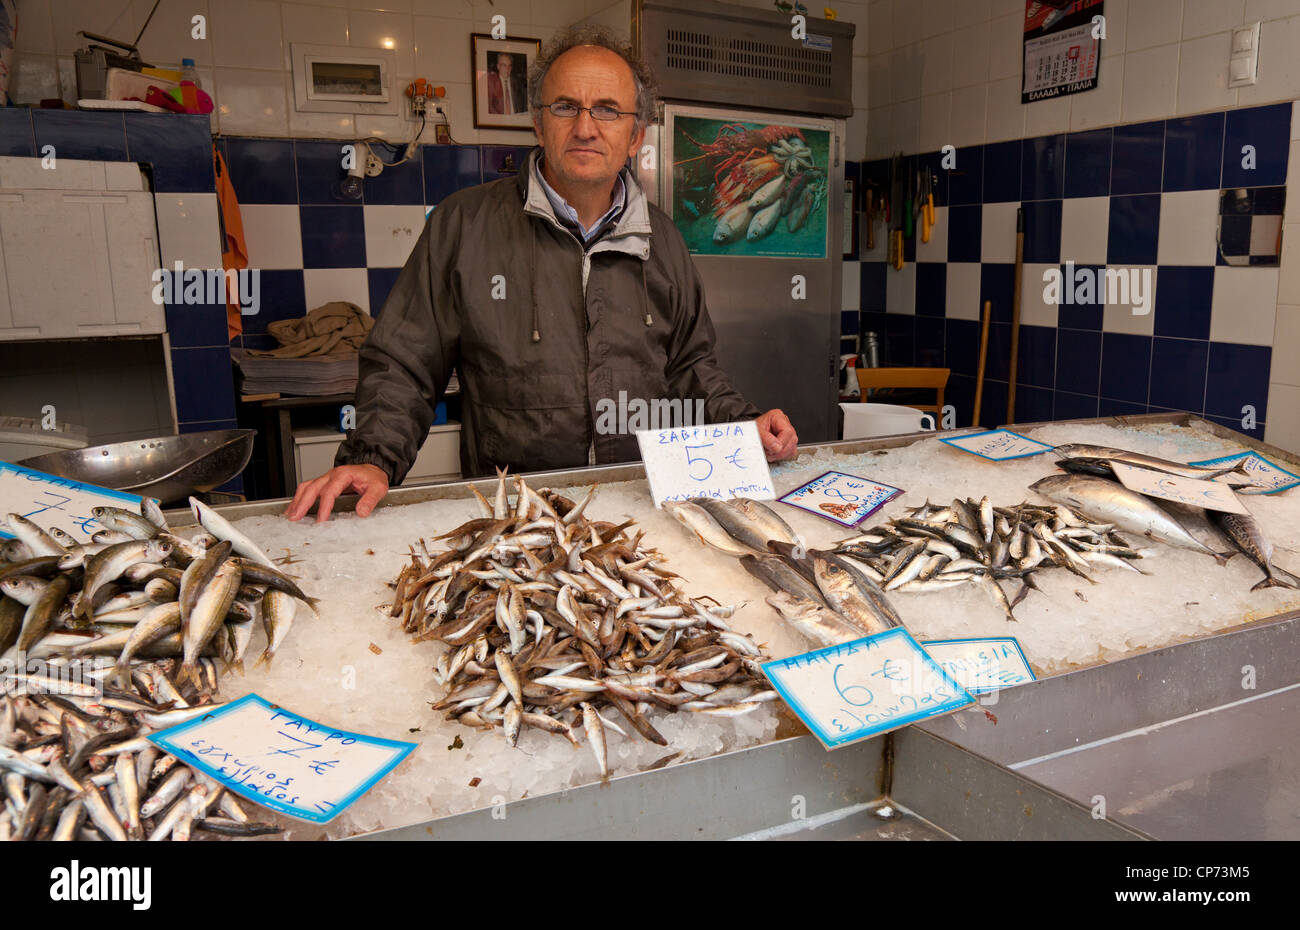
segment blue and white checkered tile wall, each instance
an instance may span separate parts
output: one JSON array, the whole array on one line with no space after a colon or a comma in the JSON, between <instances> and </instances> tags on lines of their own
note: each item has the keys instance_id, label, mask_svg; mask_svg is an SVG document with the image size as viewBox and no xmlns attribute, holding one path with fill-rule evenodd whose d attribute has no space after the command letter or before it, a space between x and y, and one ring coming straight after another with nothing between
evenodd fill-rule
<instances>
[{"instance_id":1,"label":"blue and white checkered tile wall","mask_svg":"<svg viewBox=\"0 0 1300 930\"><path fill-rule=\"evenodd\" d=\"M929 244L919 243L919 233L905 241L906 266L899 272L887 266L885 226L877 224L873 251L861 234L860 262L845 263L846 289L856 286L861 307L843 312L843 333L877 332L886 364L938 366L952 369L947 399L956 406L959 426L971 423L983 301L993 302L981 423L992 426L1006 419L1017 208L1023 207L1026 231L1015 418L1018 422L1180 410L1263 438L1278 287L1278 267L1227 267L1216 245L1220 187L1272 187L1286 184L1292 107L1289 103L957 149L955 168L945 170L938 152L905 157L904 170L928 165L935 171L936 228ZM1057 304L1044 301L1044 273L1070 262L1080 269L1148 269L1155 293L1144 315L1127 303ZM888 194L889 160L849 164L849 175ZM1243 406L1254 407L1256 427L1243 430ZM1243 168L1243 145L1254 147L1255 168Z\"/></svg>"}]
</instances>

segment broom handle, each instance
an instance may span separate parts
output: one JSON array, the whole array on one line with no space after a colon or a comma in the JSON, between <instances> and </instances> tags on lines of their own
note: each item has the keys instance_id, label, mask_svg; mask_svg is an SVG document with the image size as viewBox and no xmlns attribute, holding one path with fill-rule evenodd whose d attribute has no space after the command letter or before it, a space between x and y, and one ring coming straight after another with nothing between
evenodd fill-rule
<instances>
[{"instance_id":1,"label":"broom handle","mask_svg":"<svg viewBox=\"0 0 1300 930\"><path fill-rule=\"evenodd\" d=\"M1017 375L1018 349L1022 291L1022 276L1024 245L1024 217L1022 208L1017 209L1017 219L1015 276L1013 288L1012 325L1011 335L1009 381L1006 423L1015 423L1014 413Z\"/></svg>"},{"instance_id":2,"label":"broom handle","mask_svg":"<svg viewBox=\"0 0 1300 930\"><path fill-rule=\"evenodd\" d=\"M985 301L983 311L983 318L980 344L974 405L973 426L978 426L980 422L980 413L983 391L989 329L991 314L991 301Z\"/></svg>"}]
</instances>

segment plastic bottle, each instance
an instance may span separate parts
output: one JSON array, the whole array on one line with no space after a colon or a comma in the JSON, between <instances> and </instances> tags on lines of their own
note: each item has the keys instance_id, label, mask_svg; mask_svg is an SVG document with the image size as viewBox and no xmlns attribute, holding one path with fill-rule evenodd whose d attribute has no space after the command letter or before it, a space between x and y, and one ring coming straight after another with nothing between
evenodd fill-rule
<instances>
[{"instance_id":1,"label":"plastic bottle","mask_svg":"<svg viewBox=\"0 0 1300 930\"><path fill-rule=\"evenodd\" d=\"M182 81L191 81L196 88L202 89L201 82L195 66L195 60L188 58L182 60Z\"/></svg>"}]
</instances>

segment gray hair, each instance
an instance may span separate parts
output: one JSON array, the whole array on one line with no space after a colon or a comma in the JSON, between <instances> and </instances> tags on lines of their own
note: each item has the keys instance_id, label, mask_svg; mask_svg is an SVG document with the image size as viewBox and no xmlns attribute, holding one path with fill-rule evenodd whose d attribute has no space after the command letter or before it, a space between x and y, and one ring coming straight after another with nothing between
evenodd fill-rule
<instances>
[{"instance_id":1,"label":"gray hair","mask_svg":"<svg viewBox=\"0 0 1300 930\"><path fill-rule=\"evenodd\" d=\"M530 107L535 110L543 106L541 94L542 84L555 60L567 51L580 46L593 46L608 49L621 57L631 70L636 91L635 113L638 123L643 126L653 121L655 102L655 79L649 67L635 52L629 44L622 41L607 27L595 25L574 26L556 35L547 42L530 68L528 76L528 93Z\"/></svg>"}]
</instances>

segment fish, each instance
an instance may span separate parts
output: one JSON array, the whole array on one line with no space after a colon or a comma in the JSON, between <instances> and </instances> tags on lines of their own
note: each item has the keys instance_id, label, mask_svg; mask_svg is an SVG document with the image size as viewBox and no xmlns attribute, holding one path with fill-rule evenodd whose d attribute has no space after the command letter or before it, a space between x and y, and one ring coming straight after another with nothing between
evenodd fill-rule
<instances>
[{"instance_id":1,"label":"fish","mask_svg":"<svg viewBox=\"0 0 1300 930\"><path fill-rule=\"evenodd\" d=\"M781 217L781 204L778 199L757 210L747 226L746 239L752 242L763 238L774 229Z\"/></svg>"},{"instance_id":2,"label":"fish","mask_svg":"<svg viewBox=\"0 0 1300 930\"><path fill-rule=\"evenodd\" d=\"M1291 579L1279 577L1279 573L1290 574L1276 568L1272 563L1274 547L1252 516L1215 510L1209 512L1210 519L1227 537L1230 541L1264 571L1265 577L1251 588L1252 592L1267 587L1282 587L1295 588L1299 586L1292 575Z\"/></svg>"},{"instance_id":3,"label":"fish","mask_svg":"<svg viewBox=\"0 0 1300 930\"><path fill-rule=\"evenodd\" d=\"M30 652L35 645L50 630L59 609L68 595L71 583L67 575L60 575L48 583L27 608L24 614L21 627L15 642L6 654L6 658L12 658L15 652L20 654Z\"/></svg>"},{"instance_id":4,"label":"fish","mask_svg":"<svg viewBox=\"0 0 1300 930\"><path fill-rule=\"evenodd\" d=\"M239 587L242 571L237 564L227 561L220 565L206 586L198 593L193 607L183 619L184 659L181 672L182 679L196 681L199 669L198 661L201 650L211 641L227 616Z\"/></svg>"},{"instance_id":5,"label":"fish","mask_svg":"<svg viewBox=\"0 0 1300 930\"><path fill-rule=\"evenodd\" d=\"M782 194L788 179L783 174L759 187L759 188L748 201L748 206L754 210L760 210L775 202L779 204Z\"/></svg>"},{"instance_id":6,"label":"fish","mask_svg":"<svg viewBox=\"0 0 1300 930\"><path fill-rule=\"evenodd\" d=\"M171 552L171 544L164 540L135 540L110 546L95 555L87 562L81 597L74 615L88 623L92 620L95 594L105 585L119 578L131 564L144 561L157 562L166 558Z\"/></svg>"},{"instance_id":7,"label":"fish","mask_svg":"<svg viewBox=\"0 0 1300 930\"><path fill-rule=\"evenodd\" d=\"M1066 460L1076 459L1091 460L1088 464L1096 465L1097 461L1117 461L1136 466L1158 470L1185 477L1207 480L1222 475L1235 473L1248 476L1244 459L1229 467L1223 468L1190 465L1140 453L1115 448L1073 443L1055 447L1054 451ZM1085 463L1079 463L1078 467L1085 467Z\"/></svg>"},{"instance_id":8,"label":"fish","mask_svg":"<svg viewBox=\"0 0 1300 930\"><path fill-rule=\"evenodd\" d=\"M0 655L4 655L16 641L21 630L25 612L24 605L8 596L0 595Z\"/></svg>"},{"instance_id":9,"label":"fish","mask_svg":"<svg viewBox=\"0 0 1300 930\"><path fill-rule=\"evenodd\" d=\"M8 516L9 529L13 536L25 546L30 554L28 558L47 556L57 556L61 558L67 554L66 549L58 544L44 529L19 514L11 513Z\"/></svg>"},{"instance_id":10,"label":"fish","mask_svg":"<svg viewBox=\"0 0 1300 930\"><path fill-rule=\"evenodd\" d=\"M596 710L589 702L583 701L580 705L582 712L583 723L588 742L599 768L602 780L607 780L609 775L606 741L604 722Z\"/></svg>"},{"instance_id":11,"label":"fish","mask_svg":"<svg viewBox=\"0 0 1300 930\"><path fill-rule=\"evenodd\" d=\"M730 506L725 501L712 498L693 498L688 502L700 507L735 541L757 552L765 551L769 537L762 530L746 513Z\"/></svg>"},{"instance_id":12,"label":"fish","mask_svg":"<svg viewBox=\"0 0 1300 930\"><path fill-rule=\"evenodd\" d=\"M146 618L135 625L122 648L115 667L115 677L121 687L126 687L129 682L130 662L135 653L143 647L168 634L181 628L181 608L178 602L169 602L156 606Z\"/></svg>"},{"instance_id":13,"label":"fish","mask_svg":"<svg viewBox=\"0 0 1300 930\"><path fill-rule=\"evenodd\" d=\"M266 585L286 593L308 605L314 612L318 612L319 599L307 596L293 579L272 566L245 558L235 557L231 559L242 568L243 585Z\"/></svg>"},{"instance_id":14,"label":"fish","mask_svg":"<svg viewBox=\"0 0 1300 930\"><path fill-rule=\"evenodd\" d=\"M713 243L720 245L728 243L735 239L744 231L748 229L751 215L753 211L748 201L742 201L729 209L723 214L715 226L712 238Z\"/></svg>"},{"instance_id":15,"label":"fish","mask_svg":"<svg viewBox=\"0 0 1300 930\"><path fill-rule=\"evenodd\" d=\"M261 613L262 622L267 638L267 644L255 665L269 667L276 653L286 638L293 623L297 608L293 596L277 589L269 589L263 597Z\"/></svg>"},{"instance_id":16,"label":"fish","mask_svg":"<svg viewBox=\"0 0 1300 930\"><path fill-rule=\"evenodd\" d=\"M824 647L861 638L865 634L861 628L841 618L838 614L817 602L785 592L779 592L768 596L765 600L783 619L789 623L802 635L818 647Z\"/></svg>"},{"instance_id":17,"label":"fish","mask_svg":"<svg viewBox=\"0 0 1300 930\"><path fill-rule=\"evenodd\" d=\"M818 585L828 605L842 617L868 634L883 633L895 625L883 613L879 603L867 586L873 584L841 559L831 560L827 555L814 555L813 562Z\"/></svg>"},{"instance_id":18,"label":"fish","mask_svg":"<svg viewBox=\"0 0 1300 930\"><path fill-rule=\"evenodd\" d=\"M787 224L790 232L797 232L805 223L812 209L815 200L815 196L810 188L805 188L791 207L787 216Z\"/></svg>"},{"instance_id":19,"label":"fish","mask_svg":"<svg viewBox=\"0 0 1300 930\"><path fill-rule=\"evenodd\" d=\"M676 520L697 536L701 542L730 555L738 556L756 554L756 550L735 540L699 505L685 501L679 502L665 502L663 506Z\"/></svg>"},{"instance_id":20,"label":"fish","mask_svg":"<svg viewBox=\"0 0 1300 930\"><path fill-rule=\"evenodd\" d=\"M274 567L272 560L249 538L234 528L231 524L209 507L193 497L189 497L189 501L193 515L204 529L219 539L231 542L233 551L269 566Z\"/></svg>"},{"instance_id":21,"label":"fish","mask_svg":"<svg viewBox=\"0 0 1300 930\"><path fill-rule=\"evenodd\" d=\"M777 591L783 591L825 607L826 603L819 588L785 560L777 556L743 556L740 560L741 565L754 576Z\"/></svg>"}]
</instances>

